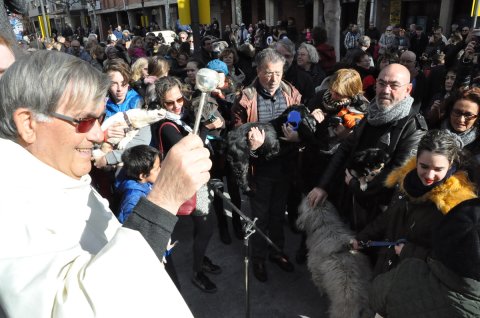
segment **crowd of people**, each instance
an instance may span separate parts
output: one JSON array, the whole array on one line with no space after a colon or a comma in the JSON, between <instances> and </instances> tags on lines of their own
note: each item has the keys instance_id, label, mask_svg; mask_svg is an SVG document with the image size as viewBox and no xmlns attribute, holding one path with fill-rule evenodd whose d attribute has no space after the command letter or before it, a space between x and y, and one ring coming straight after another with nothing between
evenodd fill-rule
<instances>
[{"instance_id":1,"label":"crowd of people","mask_svg":"<svg viewBox=\"0 0 480 318\"><path fill-rule=\"evenodd\" d=\"M227 26L221 31L217 21L201 28L200 49L195 51L192 30L179 24L175 41L168 45L152 32L130 32L120 26L110 29L104 43L94 33L77 37L67 32L14 58L14 44L0 36L0 141L8 154L0 159L7 181L1 188L6 197L0 204L1 219L0 238L16 243L0 250L0 305L9 316L24 315L32 308L46 316L99 315L115 308L120 316L158 311L166 304L175 307L178 318L191 315L178 290L182 290L174 266L176 216L193 220L192 283L203 292L214 293L218 289L208 274L221 274L222 268L206 255L216 222L220 239L225 244L231 244L230 228L222 200L207 189L206 182L211 177L225 180L232 203L242 209L242 195L227 157L227 133L246 123L266 123L274 121L291 106L305 104L316 123L311 136L302 136L291 123L281 125L279 154L269 159L262 155L267 132L254 126L247 134L250 161L249 182L254 194L248 197L250 215L281 251L271 249L259 235L252 236L251 250L253 275L259 282L268 282L267 259L287 273L295 270L295 265L283 251L285 243L284 226L286 219L295 233L299 202L305 197L313 207L331 200L347 226L356 233L350 247L369 256L375 276L372 309L387 317L402 316L401 307L413 296L426 300L434 287L436 300L407 306L408 315L421 315L433 310L446 317L478 316L480 270L478 181L480 160L479 126L480 98L479 76L480 32L453 24L450 36L444 36L442 27L436 25L427 35L421 26L387 26L383 34L371 23L363 35L353 23L342 35L342 52L335 52L323 28L317 27L298 32L293 17L270 28L263 20L254 25ZM103 119L134 109L163 110L167 118L141 128L123 148L110 140L123 138L129 133L128 121L100 128ZM374 150L386 154L381 168L366 181L349 170L360 153ZM202 92L196 87L196 73L204 67L217 73L218 85L208 95L203 113L197 114ZM124 307L119 307L112 291L142 290ZM234 238L244 239L241 217L233 213L231 220ZM298 265L304 264L308 253L304 234L294 259ZM369 241L393 242L389 247L367 248ZM199 136L191 136L196 115L201 117ZM110 270L119 264L136 270L118 273ZM414 276L421 288L412 294Z\"/></svg>"}]
</instances>

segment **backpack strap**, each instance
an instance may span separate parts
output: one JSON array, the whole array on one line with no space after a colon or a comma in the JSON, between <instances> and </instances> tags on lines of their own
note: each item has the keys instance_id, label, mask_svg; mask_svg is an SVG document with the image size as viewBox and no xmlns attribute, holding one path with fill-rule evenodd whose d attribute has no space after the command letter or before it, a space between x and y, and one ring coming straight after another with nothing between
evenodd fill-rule
<instances>
[{"instance_id":1,"label":"backpack strap","mask_svg":"<svg viewBox=\"0 0 480 318\"><path fill-rule=\"evenodd\" d=\"M163 145L162 139L162 135L161 131L164 126L169 125L167 126L172 126L179 132L180 132L179 128L173 123L169 121L165 121L165 122L161 124L158 131L159 141L159 150L161 159L163 160L164 156Z\"/></svg>"}]
</instances>

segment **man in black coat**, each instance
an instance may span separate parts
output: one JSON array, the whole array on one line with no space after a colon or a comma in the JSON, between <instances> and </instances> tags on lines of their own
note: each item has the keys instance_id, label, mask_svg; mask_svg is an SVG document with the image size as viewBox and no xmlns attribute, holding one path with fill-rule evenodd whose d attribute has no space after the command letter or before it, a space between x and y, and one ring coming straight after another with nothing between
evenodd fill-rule
<instances>
[{"instance_id":1,"label":"man in black coat","mask_svg":"<svg viewBox=\"0 0 480 318\"><path fill-rule=\"evenodd\" d=\"M359 231L382 211L381 207L389 203L392 193L384 187L384 181L387 175L395 168L400 166L411 156L415 153L419 141L428 128L422 116L413 110L413 99L410 95L412 88L410 81L410 73L407 68L399 64L391 64L382 70L377 79L376 86L376 98L370 103L368 115L364 117L351 134L339 147L315 188L306 196L312 206L323 203L329 194L335 195L342 198L338 202L353 204L342 208L353 229ZM366 189L362 190L359 181L351 176L345 169L354 154L370 148L380 148L389 154L390 158L380 173L369 182Z\"/></svg>"}]
</instances>

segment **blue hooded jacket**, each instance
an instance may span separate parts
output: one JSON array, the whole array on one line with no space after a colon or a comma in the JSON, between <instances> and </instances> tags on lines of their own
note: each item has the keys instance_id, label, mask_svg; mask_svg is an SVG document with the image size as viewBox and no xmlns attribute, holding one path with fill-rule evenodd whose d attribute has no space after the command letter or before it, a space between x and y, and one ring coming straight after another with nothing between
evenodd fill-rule
<instances>
[{"instance_id":1,"label":"blue hooded jacket","mask_svg":"<svg viewBox=\"0 0 480 318\"><path fill-rule=\"evenodd\" d=\"M108 99L106 105L106 118L107 118L119 112L123 112L128 110L138 108L139 102L140 102L142 98L135 90L131 89L127 92L124 102L120 104L116 104L111 98Z\"/></svg>"},{"instance_id":2,"label":"blue hooded jacket","mask_svg":"<svg viewBox=\"0 0 480 318\"><path fill-rule=\"evenodd\" d=\"M131 213L133 209L141 198L147 195L151 191L152 183L141 183L136 180L122 180L117 187L117 191L122 195L118 217L119 221L123 224Z\"/></svg>"}]
</instances>

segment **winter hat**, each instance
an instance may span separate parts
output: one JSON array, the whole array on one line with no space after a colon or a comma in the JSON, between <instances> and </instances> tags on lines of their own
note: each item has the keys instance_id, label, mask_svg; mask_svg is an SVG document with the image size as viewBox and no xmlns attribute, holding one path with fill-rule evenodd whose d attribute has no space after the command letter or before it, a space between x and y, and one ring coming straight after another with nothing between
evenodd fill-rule
<instances>
[{"instance_id":1,"label":"winter hat","mask_svg":"<svg viewBox=\"0 0 480 318\"><path fill-rule=\"evenodd\" d=\"M440 261L447 267L461 277L466 277L480 281L480 199L477 198L465 201L459 204L450 211L433 231L433 254L434 258Z\"/></svg>"},{"instance_id":2,"label":"winter hat","mask_svg":"<svg viewBox=\"0 0 480 318\"><path fill-rule=\"evenodd\" d=\"M214 59L210 61L206 66L208 68L215 71L225 73L223 74L228 75L228 68L226 64L222 61L218 59Z\"/></svg>"}]
</instances>

